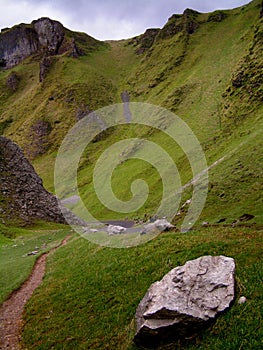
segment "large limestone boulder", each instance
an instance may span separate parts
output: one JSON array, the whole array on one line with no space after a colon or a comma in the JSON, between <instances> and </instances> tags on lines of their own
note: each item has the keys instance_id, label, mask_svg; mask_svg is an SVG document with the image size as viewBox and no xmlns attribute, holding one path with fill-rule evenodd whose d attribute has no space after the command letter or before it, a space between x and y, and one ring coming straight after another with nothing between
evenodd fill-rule
<instances>
[{"instance_id":1,"label":"large limestone boulder","mask_svg":"<svg viewBox=\"0 0 263 350\"><path fill-rule=\"evenodd\" d=\"M144 345L151 345L161 341L169 340L193 334L199 329L209 324L218 314L227 309L234 298L234 278L235 264L233 259L225 256L206 256L187 262L185 265L177 267L164 276L162 280L157 282L153 283L140 303L136 312L136 318L137 332L134 339L135 342Z\"/></svg>"}]
</instances>

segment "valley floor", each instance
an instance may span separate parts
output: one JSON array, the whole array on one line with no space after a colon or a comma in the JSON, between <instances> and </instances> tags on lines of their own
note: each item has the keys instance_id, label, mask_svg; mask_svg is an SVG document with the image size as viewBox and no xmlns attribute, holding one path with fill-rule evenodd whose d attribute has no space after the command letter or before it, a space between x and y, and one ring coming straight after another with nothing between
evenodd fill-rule
<instances>
[{"instance_id":1,"label":"valley floor","mask_svg":"<svg viewBox=\"0 0 263 350\"><path fill-rule=\"evenodd\" d=\"M177 340L175 344L160 347L160 349L174 349L175 345L179 349L260 349L262 344L260 334L262 330L261 317L262 302L261 289L263 272L262 267L262 230L251 227L224 227L219 225L195 230L184 234L175 232L163 233L151 241L134 248L120 249L107 248L96 245L74 234L67 244L49 255L44 278L41 284L27 303L23 316L23 327L21 337L21 349L137 349L132 340L135 331L134 316L138 304L151 283L162 278L169 270L190 260L203 255L224 255L234 257L236 264L236 299L231 309L217 319L211 328L200 333L195 339ZM3 238L1 249L5 256L12 255L16 248L21 249L23 245L20 237L20 241L14 241ZM57 230L57 238L68 236L69 230ZM237 301L241 295L247 298L246 304L239 305ZM24 237L23 242L26 247L32 236ZM11 269L16 265L14 260L8 265ZM1 265L3 275L8 267ZM26 269L29 276L30 270ZM11 282L12 276L8 276Z\"/></svg>"}]
</instances>

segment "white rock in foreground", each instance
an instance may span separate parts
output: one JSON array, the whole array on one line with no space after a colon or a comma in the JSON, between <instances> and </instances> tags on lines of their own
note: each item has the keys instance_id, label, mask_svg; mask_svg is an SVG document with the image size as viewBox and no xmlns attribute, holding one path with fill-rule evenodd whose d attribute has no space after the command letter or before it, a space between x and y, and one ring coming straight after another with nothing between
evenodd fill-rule
<instances>
[{"instance_id":1,"label":"white rock in foreground","mask_svg":"<svg viewBox=\"0 0 263 350\"><path fill-rule=\"evenodd\" d=\"M124 233L126 230L126 228L121 226L119 226L109 225L107 229L109 235L114 235Z\"/></svg>"},{"instance_id":2,"label":"white rock in foreground","mask_svg":"<svg viewBox=\"0 0 263 350\"><path fill-rule=\"evenodd\" d=\"M153 283L140 303L136 312L136 318L137 332L135 336L134 341L139 344L154 344L159 341L169 340L194 333L201 327L206 325L219 313L227 309L234 298L234 278L235 264L233 259L225 256L206 256L187 262L185 265L177 267L164 276L162 280L157 282Z\"/></svg>"}]
</instances>

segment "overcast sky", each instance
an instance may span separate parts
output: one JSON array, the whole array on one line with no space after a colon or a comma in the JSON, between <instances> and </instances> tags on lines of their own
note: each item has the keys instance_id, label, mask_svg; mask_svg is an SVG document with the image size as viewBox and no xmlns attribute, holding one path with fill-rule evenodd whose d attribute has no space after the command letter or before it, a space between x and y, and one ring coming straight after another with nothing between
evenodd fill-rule
<instances>
[{"instance_id":1,"label":"overcast sky","mask_svg":"<svg viewBox=\"0 0 263 350\"><path fill-rule=\"evenodd\" d=\"M58 20L66 27L72 30L82 31L100 40L129 38L142 33L148 28L157 27L162 27L170 16L175 13L182 13L185 8L191 8L203 12L210 12L216 9L228 9L240 6L250 2L250 0L20 0L0 0L0 28L9 27L19 23L30 23L35 19L42 17L48 17Z\"/></svg>"}]
</instances>

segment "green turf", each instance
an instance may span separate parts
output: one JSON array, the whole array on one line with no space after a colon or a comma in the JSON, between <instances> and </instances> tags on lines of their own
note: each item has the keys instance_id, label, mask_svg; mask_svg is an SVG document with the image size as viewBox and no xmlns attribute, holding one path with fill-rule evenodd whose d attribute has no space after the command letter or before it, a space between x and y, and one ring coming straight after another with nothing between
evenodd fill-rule
<instances>
[{"instance_id":1,"label":"green turf","mask_svg":"<svg viewBox=\"0 0 263 350\"><path fill-rule=\"evenodd\" d=\"M66 235L70 233L68 228L62 229L57 225L48 225L41 223L38 227L38 225L31 229L12 228L12 227L7 228L0 224L0 282L0 304L4 301L12 291L18 288L27 278L30 274L37 257L38 257L43 253L48 251L59 244ZM27 256L27 254L36 250L40 252L36 255Z\"/></svg>"},{"instance_id":2,"label":"green turf","mask_svg":"<svg viewBox=\"0 0 263 350\"><path fill-rule=\"evenodd\" d=\"M138 349L132 343L134 332L134 317L137 305L152 282L160 279L172 268L183 264L188 260L204 255L224 255L234 257L236 264L236 299L232 308L218 318L212 328L199 334L196 339L178 342L178 349L260 349L262 340L260 335L262 298L261 294L262 272L261 256L262 252L262 231L246 228L219 228L207 228L186 234L172 233L161 234L158 238L136 248L122 249L104 248L93 244L77 236L71 242L50 256L44 281L26 306L25 323L23 330L23 344L28 349ZM248 302L238 306L237 300L242 295L246 296ZM175 349L172 345L161 349Z\"/></svg>"},{"instance_id":3,"label":"green turf","mask_svg":"<svg viewBox=\"0 0 263 350\"><path fill-rule=\"evenodd\" d=\"M259 1L255 0L247 6L225 12L228 16L221 22L208 22L208 14L198 15L199 27L194 35L187 36L181 33L171 38L158 39L150 50L145 55L134 55L135 48L126 41L112 42L106 47L76 61L66 58L58 58L54 70L47 80L47 84L52 85L59 73L62 84L70 85L78 105L88 100L91 108L101 107L111 102L120 102L120 92L126 89L130 92L132 101L148 102L163 106L174 112L188 124L199 139L207 158L208 166L225 156L225 160L209 171L210 181L207 203L200 219L213 223L225 216L230 223L245 213L253 214L256 222L262 222L262 202L260 195L262 188L260 178L262 174L259 165L262 159L260 134L262 133L262 115L260 81L262 86L262 20L259 21ZM98 199L93 186L93 172L95 164L102 152L117 141L132 137L145 138L158 144L171 155L179 170L182 184L186 184L193 176L187 159L174 143L166 139L163 134L140 126L133 128L120 127L88 146L80 164L78 179L79 190L85 203L96 218L136 218L151 215L155 210L162 195L161 179L152 167L141 161L130 160L115 169L112 184L115 196L125 201L131 197L130 187L133 179L146 179L150 190L149 200L138 211L125 214L116 213L103 206ZM69 126L73 124L74 109L72 104L66 105L57 101L45 115L60 114L64 110L63 123L60 116L50 136L54 139L49 153L34 160L36 169L44 179L44 183L50 190L54 191L52 170L55 162L56 148ZM233 82L240 73L244 81L242 87L234 87ZM95 84L97 90L91 87L92 96L83 88L87 84ZM183 194L182 203L191 196L191 190ZM65 194L71 195L71 189L65 184ZM62 91L58 94L62 100L66 94ZM46 86L39 96L50 90ZM183 58L178 65L177 58L183 54ZM9 125L6 134L13 129ZM112 88L108 91L108 84L112 84ZM19 138L17 133L11 137Z\"/></svg>"}]
</instances>

